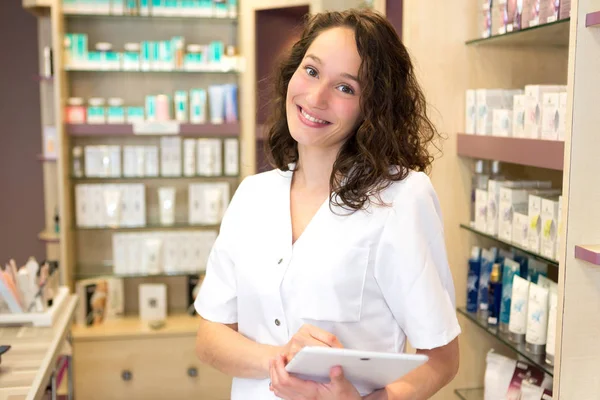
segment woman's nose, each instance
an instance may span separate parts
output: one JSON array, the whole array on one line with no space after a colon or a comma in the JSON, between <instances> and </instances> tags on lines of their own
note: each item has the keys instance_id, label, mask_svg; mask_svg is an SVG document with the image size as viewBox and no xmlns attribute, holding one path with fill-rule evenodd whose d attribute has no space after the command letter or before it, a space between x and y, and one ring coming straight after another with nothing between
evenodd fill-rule
<instances>
[{"instance_id":1,"label":"woman's nose","mask_svg":"<svg viewBox=\"0 0 600 400\"><path fill-rule=\"evenodd\" d=\"M327 108L328 94L326 85L322 84L316 84L312 89L307 97L307 101L309 106L313 108L323 109Z\"/></svg>"}]
</instances>

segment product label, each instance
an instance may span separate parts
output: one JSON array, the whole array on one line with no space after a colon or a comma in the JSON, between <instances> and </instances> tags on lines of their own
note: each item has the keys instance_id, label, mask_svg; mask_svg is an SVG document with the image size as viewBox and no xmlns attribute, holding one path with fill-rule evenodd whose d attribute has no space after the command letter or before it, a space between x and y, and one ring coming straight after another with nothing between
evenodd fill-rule
<instances>
[{"instance_id":1,"label":"product label","mask_svg":"<svg viewBox=\"0 0 600 400\"><path fill-rule=\"evenodd\" d=\"M173 121L158 121L156 122L141 122L133 124L133 133L136 135L176 135L180 133L180 123Z\"/></svg>"}]
</instances>

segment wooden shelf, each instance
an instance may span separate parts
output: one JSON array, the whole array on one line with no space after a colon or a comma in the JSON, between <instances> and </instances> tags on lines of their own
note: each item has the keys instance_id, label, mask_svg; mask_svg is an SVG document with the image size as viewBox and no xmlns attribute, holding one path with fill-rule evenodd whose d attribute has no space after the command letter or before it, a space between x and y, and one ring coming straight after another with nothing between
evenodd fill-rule
<instances>
[{"instance_id":1,"label":"wooden shelf","mask_svg":"<svg viewBox=\"0 0 600 400\"><path fill-rule=\"evenodd\" d=\"M75 275L76 279L78 280L109 276L116 278L130 279L139 278L160 278L171 277L194 276L203 276L206 272L198 270L192 271L161 272L157 274L139 273L113 273L113 265L112 261L107 261L97 264L82 264L78 265Z\"/></svg>"},{"instance_id":2,"label":"wooden shelf","mask_svg":"<svg viewBox=\"0 0 600 400\"><path fill-rule=\"evenodd\" d=\"M103 136L107 137L124 136L152 136L147 134L141 135L135 135L132 124L66 124L66 130L69 136ZM193 124L185 123L179 125L180 132L179 136L202 137L238 137L240 133L240 123L215 125L211 124ZM159 136L165 134L159 133L155 134Z\"/></svg>"},{"instance_id":3,"label":"wooden shelf","mask_svg":"<svg viewBox=\"0 0 600 400\"><path fill-rule=\"evenodd\" d=\"M585 26L588 27L595 27L600 26L600 11L596 11L598 12L594 12L586 14Z\"/></svg>"},{"instance_id":4,"label":"wooden shelf","mask_svg":"<svg viewBox=\"0 0 600 400\"><path fill-rule=\"evenodd\" d=\"M503 162L549 169L556 170L563 170L564 158L564 142L521 138L487 136L464 134L457 134L457 153L459 156L489 160L495 160Z\"/></svg>"},{"instance_id":5,"label":"wooden shelf","mask_svg":"<svg viewBox=\"0 0 600 400\"><path fill-rule=\"evenodd\" d=\"M142 177L76 177L72 176L71 180L78 183L89 182L128 181L131 182L143 181L174 180L192 180L215 181L239 180L239 176L209 176L195 175L193 176L158 176L150 177L146 176Z\"/></svg>"},{"instance_id":6,"label":"wooden shelf","mask_svg":"<svg viewBox=\"0 0 600 400\"><path fill-rule=\"evenodd\" d=\"M147 16L137 15L128 15L124 14L122 15L108 14L86 13L80 13L68 12L63 15L68 18L102 19L115 19L138 20L142 20L140 21L157 19L164 20L191 21L214 22L220 22L237 23L238 17L195 16L171 16L151 15Z\"/></svg>"},{"instance_id":7,"label":"wooden shelf","mask_svg":"<svg viewBox=\"0 0 600 400\"><path fill-rule=\"evenodd\" d=\"M23 8L37 16L50 16L50 8L53 2L52 0L22 0Z\"/></svg>"},{"instance_id":8,"label":"wooden shelf","mask_svg":"<svg viewBox=\"0 0 600 400\"><path fill-rule=\"evenodd\" d=\"M73 325L72 330L72 336L75 341L86 341L109 340L138 337L145 338L184 336L195 335L197 331L199 323L199 317L185 314L175 314L166 318L165 325L161 328L156 330L149 327L148 323L143 321L137 316L130 316L112 320L107 320L101 325L89 327L77 324Z\"/></svg>"},{"instance_id":9,"label":"wooden shelf","mask_svg":"<svg viewBox=\"0 0 600 400\"><path fill-rule=\"evenodd\" d=\"M473 389L456 389L454 393L458 396L457 397L463 400L484 400L484 389L482 388L475 388Z\"/></svg>"},{"instance_id":10,"label":"wooden shelf","mask_svg":"<svg viewBox=\"0 0 600 400\"><path fill-rule=\"evenodd\" d=\"M209 69L187 70L134 70L112 69L104 69L92 68L92 69L72 67L65 67L65 72L90 73L115 73L138 74L151 74L155 73L164 74L172 73L193 74L239 74L241 71L234 69Z\"/></svg>"},{"instance_id":11,"label":"wooden shelf","mask_svg":"<svg viewBox=\"0 0 600 400\"><path fill-rule=\"evenodd\" d=\"M541 46L564 47L568 47L569 43L570 18L550 23L527 28L500 35L493 35L488 38L480 38L467 41L467 45L504 46Z\"/></svg>"},{"instance_id":12,"label":"wooden shelf","mask_svg":"<svg viewBox=\"0 0 600 400\"><path fill-rule=\"evenodd\" d=\"M50 162L54 163L57 162L57 158L55 157L49 157L43 155L43 154L39 154L36 156L37 160L38 160L42 162Z\"/></svg>"}]
</instances>

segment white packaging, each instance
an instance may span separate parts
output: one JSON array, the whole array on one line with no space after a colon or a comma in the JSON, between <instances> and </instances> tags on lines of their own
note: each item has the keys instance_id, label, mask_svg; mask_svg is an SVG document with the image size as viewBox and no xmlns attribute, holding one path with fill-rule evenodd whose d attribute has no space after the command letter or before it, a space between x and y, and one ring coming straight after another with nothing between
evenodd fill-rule
<instances>
[{"instance_id":1,"label":"white packaging","mask_svg":"<svg viewBox=\"0 0 600 400\"><path fill-rule=\"evenodd\" d=\"M183 142L184 152L183 150L184 158L184 172L183 170L185 176L196 176L196 139L184 139Z\"/></svg>"},{"instance_id":2,"label":"white packaging","mask_svg":"<svg viewBox=\"0 0 600 400\"><path fill-rule=\"evenodd\" d=\"M529 299L529 291L530 283L528 280L516 275L513 280L510 317L509 324L509 331L511 336L511 340L517 343L521 343L524 341L527 328L528 307Z\"/></svg>"},{"instance_id":3,"label":"white packaging","mask_svg":"<svg viewBox=\"0 0 600 400\"><path fill-rule=\"evenodd\" d=\"M137 159L136 146L124 146L123 152L124 160L124 177L135 177L136 175Z\"/></svg>"},{"instance_id":4,"label":"white packaging","mask_svg":"<svg viewBox=\"0 0 600 400\"><path fill-rule=\"evenodd\" d=\"M201 176L222 176L222 144L220 139L198 139L197 146L197 173Z\"/></svg>"},{"instance_id":5,"label":"white packaging","mask_svg":"<svg viewBox=\"0 0 600 400\"><path fill-rule=\"evenodd\" d=\"M529 219L526 206L524 206L515 208L513 216L513 226L512 243L523 248L527 248L528 236L528 231Z\"/></svg>"},{"instance_id":6,"label":"white packaging","mask_svg":"<svg viewBox=\"0 0 600 400\"><path fill-rule=\"evenodd\" d=\"M132 200L130 200L133 194L130 188L131 185L126 184L122 184L118 186L120 186L121 194L121 227L128 227L133 226L132 215L130 208L130 204L132 204Z\"/></svg>"},{"instance_id":7,"label":"white packaging","mask_svg":"<svg viewBox=\"0 0 600 400\"><path fill-rule=\"evenodd\" d=\"M496 236L498 235L499 223L498 224L499 214L499 198L500 188L503 184L503 181L499 180L488 180L488 198L486 224L486 233Z\"/></svg>"},{"instance_id":8,"label":"white packaging","mask_svg":"<svg viewBox=\"0 0 600 400\"><path fill-rule=\"evenodd\" d=\"M168 232L163 235L164 246L163 251L163 268L164 272L168 274L175 273L179 272L181 263L180 260L180 255L179 248L180 236L183 234L179 232Z\"/></svg>"},{"instance_id":9,"label":"white packaging","mask_svg":"<svg viewBox=\"0 0 600 400\"><path fill-rule=\"evenodd\" d=\"M503 108L504 93L502 89L477 89L476 92L477 116L477 123L476 134L481 135L492 135L493 110Z\"/></svg>"},{"instance_id":10,"label":"white packaging","mask_svg":"<svg viewBox=\"0 0 600 400\"><path fill-rule=\"evenodd\" d=\"M194 261L193 270L196 271L206 271L207 264L210 253L213 247L217 237L217 231L210 230L206 231L198 232L193 234L192 247L193 252L192 255Z\"/></svg>"},{"instance_id":11,"label":"white packaging","mask_svg":"<svg viewBox=\"0 0 600 400\"><path fill-rule=\"evenodd\" d=\"M158 146L145 146L145 175L148 177L158 177L159 175Z\"/></svg>"},{"instance_id":12,"label":"white packaging","mask_svg":"<svg viewBox=\"0 0 600 400\"><path fill-rule=\"evenodd\" d=\"M557 292L553 290L549 290L549 301L548 324L547 334L546 353L546 358L547 362L553 365L554 361L555 350L556 342L556 331L557 309L558 301Z\"/></svg>"},{"instance_id":13,"label":"white packaging","mask_svg":"<svg viewBox=\"0 0 600 400\"><path fill-rule=\"evenodd\" d=\"M563 219L562 215L563 211L563 201L562 196L559 196L558 203L558 213L557 211L558 216L557 223L557 237L556 254L554 258L556 260L560 260L560 251L562 243L562 239L564 235L563 226Z\"/></svg>"},{"instance_id":14,"label":"white packaging","mask_svg":"<svg viewBox=\"0 0 600 400\"><path fill-rule=\"evenodd\" d=\"M104 216L105 216L104 200L103 189L103 185L95 184L89 186L87 193L90 198L91 209L90 220L92 227L105 227L106 225Z\"/></svg>"},{"instance_id":15,"label":"white packaging","mask_svg":"<svg viewBox=\"0 0 600 400\"><path fill-rule=\"evenodd\" d=\"M43 129L43 157L50 159L56 159L58 155L58 141L56 129L54 126L44 126Z\"/></svg>"},{"instance_id":16,"label":"white packaging","mask_svg":"<svg viewBox=\"0 0 600 400\"><path fill-rule=\"evenodd\" d=\"M543 198L541 205L541 222L542 226L541 247L541 254L545 257L552 258L556 256L557 236L558 210L558 199L547 199Z\"/></svg>"},{"instance_id":17,"label":"white packaging","mask_svg":"<svg viewBox=\"0 0 600 400\"><path fill-rule=\"evenodd\" d=\"M189 189L189 224L215 225L219 224L229 203L229 184L225 182L219 182L217 183L206 183L190 184Z\"/></svg>"},{"instance_id":18,"label":"white packaging","mask_svg":"<svg viewBox=\"0 0 600 400\"><path fill-rule=\"evenodd\" d=\"M121 147L117 145L115 146L108 146L109 160L109 177L121 177Z\"/></svg>"},{"instance_id":19,"label":"white packaging","mask_svg":"<svg viewBox=\"0 0 600 400\"><path fill-rule=\"evenodd\" d=\"M493 113L492 134L493 136L508 137L512 136L512 110L502 109L494 109Z\"/></svg>"},{"instance_id":20,"label":"white packaging","mask_svg":"<svg viewBox=\"0 0 600 400\"><path fill-rule=\"evenodd\" d=\"M566 118L567 110L567 104L568 96L566 91L559 93L559 111L558 134L558 140L564 141L566 133L567 127L567 122Z\"/></svg>"},{"instance_id":21,"label":"white packaging","mask_svg":"<svg viewBox=\"0 0 600 400\"><path fill-rule=\"evenodd\" d=\"M162 240L154 235L153 234L147 236L144 241L144 250L143 267L145 272L150 275L156 274L160 274L162 271Z\"/></svg>"},{"instance_id":22,"label":"white packaging","mask_svg":"<svg viewBox=\"0 0 600 400\"><path fill-rule=\"evenodd\" d=\"M174 224L175 220L175 198L176 192L175 187L162 187L158 189L159 201L160 217L160 221L161 225L165 226L169 226Z\"/></svg>"},{"instance_id":23,"label":"white packaging","mask_svg":"<svg viewBox=\"0 0 600 400\"><path fill-rule=\"evenodd\" d=\"M535 139L541 138L542 122L543 93L552 93L566 90L566 86L552 85L527 85L525 88L525 125L525 137Z\"/></svg>"},{"instance_id":24,"label":"white packaging","mask_svg":"<svg viewBox=\"0 0 600 400\"><path fill-rule=\"evenodd\" d=\"M512 132L512 137L525 138L525 95L520 95L514 95L513 100L513 110L512 117L513 115Z\"/></svg>"},{"instance_id":25,"label":"white packaging","mask_svg":"<svg viewBox=\"0 0 600 400\"><path fill-rule=\"evenodd\" d=\"M540 253L541 243L541 236L542 224L541 220L542 198L540 195L531 194L529 197L528 202L529 228L527 244L526 248L536 253Z\"/></svg>"},{"instance_id":26,"label":"white packaging","mask_svg":"<svg viewBox=\"0 0 600 400\"><path fill-rule=\"evenodd\" d=\"M85 146L84 149L85 156L84 157L84 169L86 177L98 177L100 174L100 167L101 161L97 146Z\"/></svg>"},{"instance_id":27,"label":"white packaging","mask_svg":"<svg viewBox=\"0 0 600 400\"><path fill-rule=\"evenodd\" d=\"M531 283L529 291L528 316L527 321L526 342L530 349L539 348L539 346L545 346L547 339L548 315L548 289L543 288L538 285ZM536 351L532 351L535 355Z\"/></svg>"},{"instance_id":28,"label":"white packaging","mask_svg":"<svg viewBox=\"0 0 600 400\"><path fill-rule=\"evenodd\" d=\"M145 175L145 147L143 146L135 146L136 159L135 172L135 176L138 177L144 177Z\"/></svg>"},{"instance_id":29,"label":"white packaging","mask_svg":"<svg viewBox=\"0 0 600 400\"><path fill-rule=\"evenodd\" d=\"M226 176L235 176L239 175L239 140L234 138L224 139L224 172Z\"/></svg>"},{"instance_id":30,"label":"white packaging","mask_svg":"<svg viewBox=\"0 0 600 400\"><path fill-rule=\"evenodd\" d=\"M131 214L130 219L132 227L144 227L146 224L146 217L145 186L142 184L131 184L128 188L128 197L129 203L127 209Z\"/></svg>"},{"instance_id":31,"label":"white packaging","mask_svg":"<svg viewBox=\"0 0 600 400\"><path fill-rule=\"evenodd\" d=\"M166 284L139 284L139 311L141 320L146 321L165 321L167 314L167 288Z\"/></svg>"},{"instance_id":32,"label":"white packaging","mask_svg":"<svg viewBox=\"0 0 600 400\"><path fill-rule=\"evenodd\" d=\"M477 111L476 94L476 90L470 89L466 90L465 121L465 133L470 134L475 134L477 126Z\"/></svg>"},{"instance_id":33,"label":"white packaging","mask_svg":"<svg viewBox=\"0 0 600 400\"><path fill-rule=\"evenodd\" d=\"M488 191L484 189L476 189L475 208L475 225L476 229L483 232L487 232L487 227L486 223L487 217L488 195Z\"/></svg>"},{"instance_id":34,"label":"white packaging","mask_svg":"<svg viewBox=\"0 0 600 400\"><path fill-rule=\"evenodd\" d=\"M113 274L127 274L127 244L126 237L122 234L117 233L112 235L113 255Z\"/></svg>"},{"instance_id":35,"label":"white packaging","mask_svg":"<svg viewBox=\"0 0 600 400\"><path fill-rule=\"evenodd\" d=\"M514 207L526 206L528 193L526 189L515 189L504 186L500 188L499 213L499 230L498 237L511 243L512 240Z\"/></svg>"},{"instance_id":36,"label":"white packaging","mask_svg":"<svg viewBox=\"0 0 600 400\"><path fill-rule=\"evenodd\" d=\"M121 226L121 211L122 203L121 198L122 194L119 185L104 185L103 189L104 201L104 205L105 209L104 218L106 226L113 228L117 228Z\"/></svg>"},{"instance_id":37,"label":"white packaging","mask_svg":"<svg viewBox=\"0 0 600 400\"><path fill-rule=\"evenodd\" d=\"M87 192L88 185L82 184L78 184L75 188L76 219L76 227L90 227L89 212L91 208L90 203L88 203L89 198Z\"/></svg>"},{"instance_id":38,"label":"white packaging","mask_svg":"<svg viewBox=\"0 0 600 400\"><path fill-rule=\"evenodd\" d=\"M182 176L182 150L181 152L182 141L180 137L161 137L161 176Z\"/></svg>"},{"instance_id":39,"label":"white packaging","mask_svg":"<svg viewBox=\"0 0 600 400\"><path fill-rule=\"evenodd\" d=\"M545 140L558 140L559 120L559 109L560 93L557 92L553 93L544 93L542 99L542 119L541 138Z\"/></svg>"},{"instance_id":40,"label":"white packaging","mask_svg":"<svg viewBox=\"0 0 600 400\"><path fill-rule=\"evenodd\" d=\"M185 271L189 269L189 265L193 263L192 256L192 248L193 242L187 239L187 235L183 234L179 237L179 239L177 244L179 256L179 263L178 267L179 271Z\"/></svg>"},{"instance_id":41,"label":"white packaging","mask_svg":"<svg viewBox=\"0 0 600 400\"><path fill-rule=\"evenodd\" d=\"M505 400L512 379L516 369L517 361L493 352L494 351L489 351L486 358L486 366L484 382L484 400Z\"/></svg>"}]
</instances>

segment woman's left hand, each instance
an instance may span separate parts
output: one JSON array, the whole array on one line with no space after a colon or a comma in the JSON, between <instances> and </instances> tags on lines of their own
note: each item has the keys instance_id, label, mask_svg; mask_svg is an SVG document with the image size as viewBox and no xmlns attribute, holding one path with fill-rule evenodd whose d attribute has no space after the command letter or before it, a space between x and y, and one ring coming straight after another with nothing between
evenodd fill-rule
<instances>
[{"instance_id":1,"label":"woman's left hand","mask_svg":"<svg viewBox=\"0 0 600 400\"><path fill-rule=\"evenodd\" d=\"M353 385L345 378L341 367L335 367L330 370L330 383L319 383L311 381L306 381L289 375L285 368L286 361L283 356L279 356L270 362L270 377L271 381L270 390L274 392L279 398L286 400L358 400L362 399L359 393Z\"/></svg>"}]
</instances>

